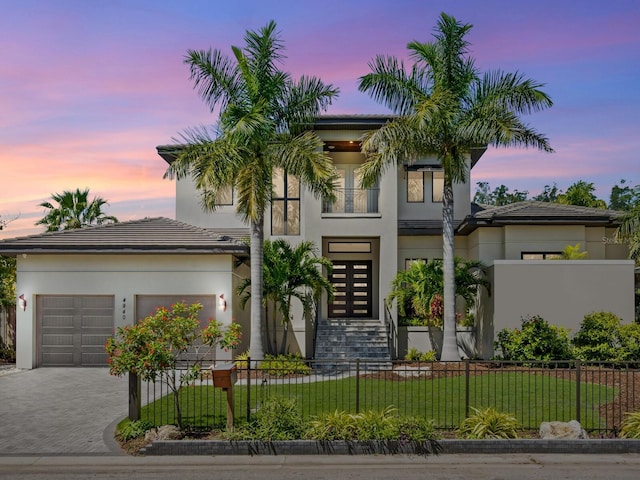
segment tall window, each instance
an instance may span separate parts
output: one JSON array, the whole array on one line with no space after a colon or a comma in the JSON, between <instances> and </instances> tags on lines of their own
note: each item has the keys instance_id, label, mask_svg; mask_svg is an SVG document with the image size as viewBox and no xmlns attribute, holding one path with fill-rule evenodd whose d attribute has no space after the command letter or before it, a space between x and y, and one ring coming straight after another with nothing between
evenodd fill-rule
<instances>
[{"instance_id":1,"label":"tall window","mask_svg":"<svg viewBox=\"0 0 640 480\"><path fill-rule=\"evenodd\" d=\"M272 235L300 235L300 186L299 181L295 176L287 174L281 169L275 169L274 174L273 181L275 197L272 199L271 232Z\"/></svg>"},{"instance_id":2,"label":"tall window","mask_svg":"<svg viewBox=\"0 0 640 480\"><path fill-rule=\"evenodd\" d=\"M443 197L444 183L444 171L433 171L432 174L432 202L436 203L437 202L442 202Z\"/></svg>"},{"instance_id":3,"label":"tall window","mask_svg":"<svg viewBox=\"0 0 640 480\"><path fill-rule=\"evenodd\" d=\"M412 203L418 203L424 202L424 172L420 171L407 171L407 202Z\"/></svg>"}]
</instances>

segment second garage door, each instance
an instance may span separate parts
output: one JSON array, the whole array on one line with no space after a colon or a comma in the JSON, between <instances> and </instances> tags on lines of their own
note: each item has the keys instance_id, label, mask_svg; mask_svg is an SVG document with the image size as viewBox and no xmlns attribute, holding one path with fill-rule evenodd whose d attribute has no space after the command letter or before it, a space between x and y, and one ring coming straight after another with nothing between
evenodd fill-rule
<instances>
[{"instance_id":1,"label":"second garage door","mask_svg":"<svg viewBox=\"0 0 640 480\"><path fill-rule=\"evenodd\" d=\"M113 334L114 324L114 296L92 296L82 295L74 296L52 295L42 295L37 297L38 349L38 366L107 366L104 345L108 338Z\"/></svg>"}]
</instances>

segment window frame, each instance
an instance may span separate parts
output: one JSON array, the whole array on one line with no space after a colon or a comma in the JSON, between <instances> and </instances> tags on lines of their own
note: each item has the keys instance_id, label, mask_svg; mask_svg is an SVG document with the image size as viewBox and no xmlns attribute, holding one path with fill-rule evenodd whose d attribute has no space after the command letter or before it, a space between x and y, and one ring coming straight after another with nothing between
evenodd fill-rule
<instances>
[{"instance_id":1,"label":"window frame","mask_svg":"<svg viewBox=\"0 0 640 480\"><path fill-rule=\"evenodd\" d=\"M424 171L416 170L408 170L406 177L406 188L407 192L406 195L406 199L407 203L424 203L425 199L425 180ZM409 185L412 174L417 174L421 174L421 200L412 200L410 197L411 190ZM414 179L412 180L416 181L419 179Z\"/></svg>"},{"instance_id":2,"label":"window frame","mask_svg":"<svg viewBox=\"0 0 640 480\"><path fill-rule=\"evenodd\" d=\"M295 177L283 169L277 169L282 171L283 187L283 192L284 196L279 196L273 195L271 203L271 236L299 236L301 228L300 227L301 187L300 180L296 178L297 184L297 197L289 196L289 177ZM276 202L283 202L283 233L274 233L274 211L273 207ZM289 233L289 205L297 202L297 233Z\"/></svg>"},{"instance_id":3,"label":"window frame","mask_svg":"<svg viewBox=\"0 0 640 480\"><path fill-rule=\"evenodd\" d=\"M431 185L432 199L432 203L442 203L443 199L444 189L444 170L435 170L431 172ZM436 200L435 192L436 194L435 183L436 179L435 178L435 173L441 174L442 178L437 179L443 183L440 189L439 188L440 198Z\"/></svg>"}]
</instances>

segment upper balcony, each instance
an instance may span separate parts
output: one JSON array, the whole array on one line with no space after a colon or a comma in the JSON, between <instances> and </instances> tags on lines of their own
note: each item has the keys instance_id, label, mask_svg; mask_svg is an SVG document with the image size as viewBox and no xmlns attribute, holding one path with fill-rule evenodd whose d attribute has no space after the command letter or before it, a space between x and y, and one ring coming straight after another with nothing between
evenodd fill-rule
<instances>
[{"instance_id":1,"label":"upper balcony","mask_svg":"<svg viewBox=\"0 0 640 480\"><path fill-rule=\"evenodd\" d=\"M379 194L379 188L362 189L356 188L340 188L335 191L336 199L332 202L327 200L323 200L322 209L322 214L351 214L355 216L366 214L379 214L378 204Z\"/></svg>"}]
</instances>

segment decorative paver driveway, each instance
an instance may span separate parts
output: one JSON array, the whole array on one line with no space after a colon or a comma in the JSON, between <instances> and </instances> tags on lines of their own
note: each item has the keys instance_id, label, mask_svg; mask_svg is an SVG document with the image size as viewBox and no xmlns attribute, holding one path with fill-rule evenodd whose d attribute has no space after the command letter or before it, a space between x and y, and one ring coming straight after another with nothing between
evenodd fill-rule
<instances>
[{"instance_id":1,"label":"decorative paver driveway","mask_svg":"<svg viewBox=\"0 0 640 480\"><path fill-rule=\"evenodd\" d=\"M113 431L116 423L127 414L127 379L110 376L106 368L41 368L32 370L27 370L0 376L0 455L102 454L106 455L122 453L113 439Z\"/></svg>"}]
</instances>

